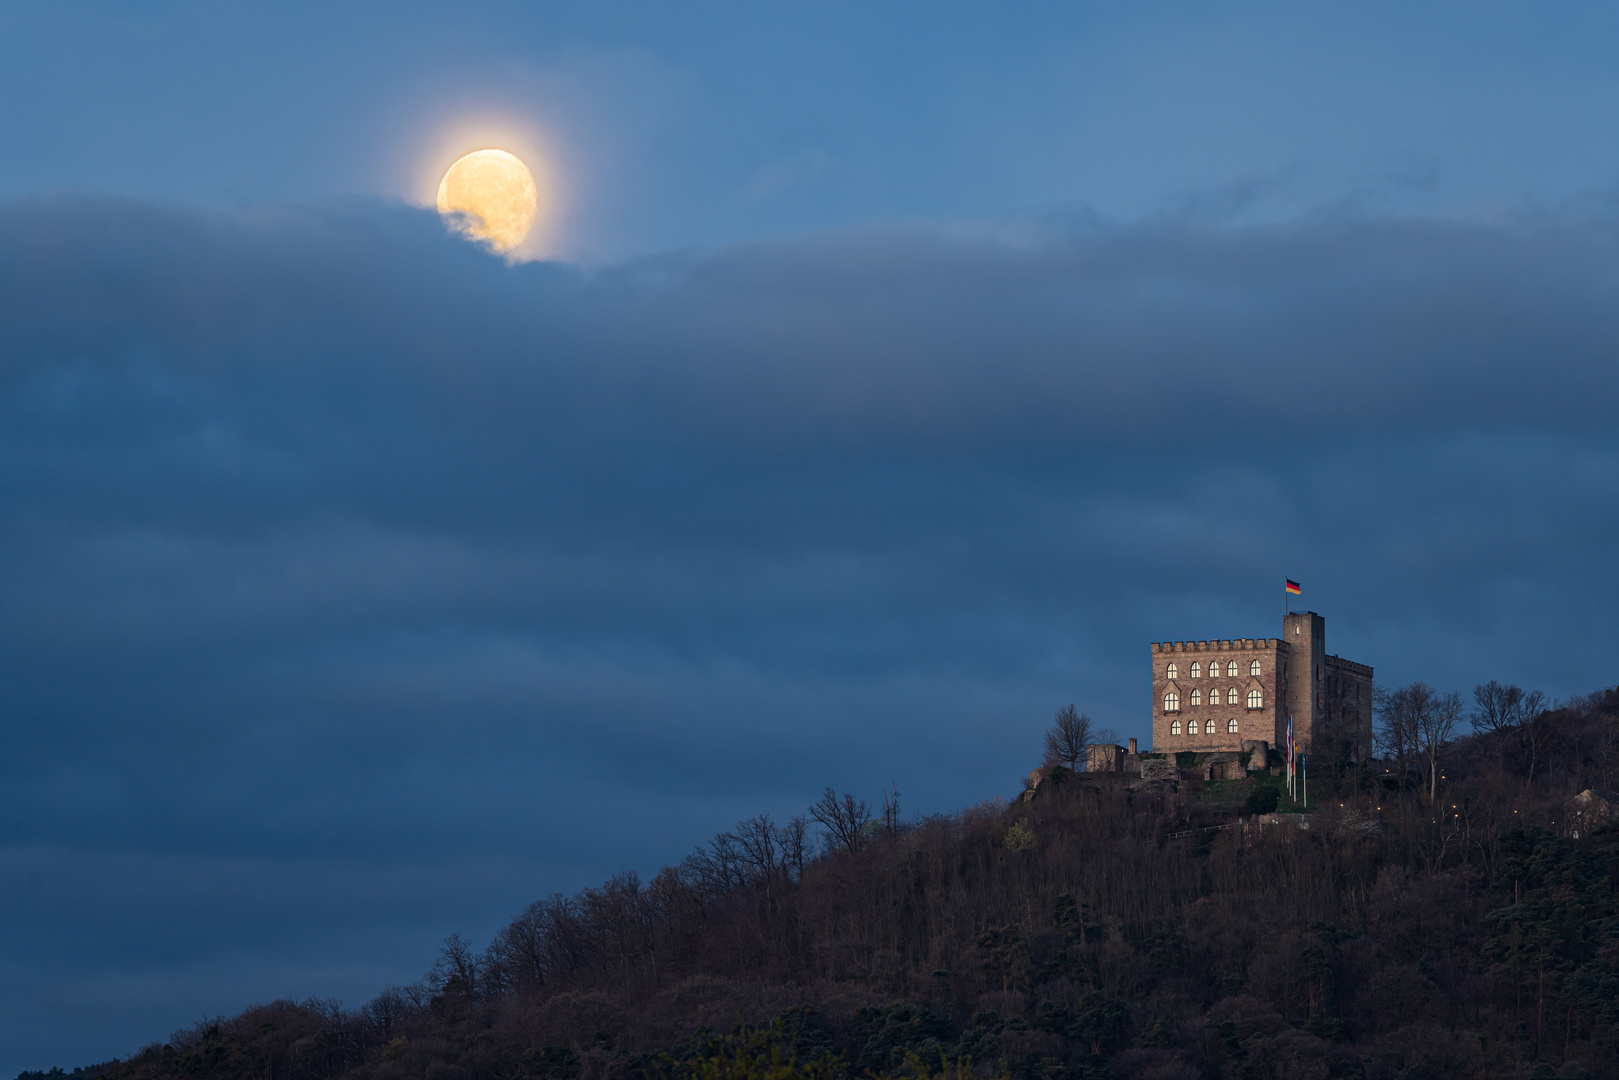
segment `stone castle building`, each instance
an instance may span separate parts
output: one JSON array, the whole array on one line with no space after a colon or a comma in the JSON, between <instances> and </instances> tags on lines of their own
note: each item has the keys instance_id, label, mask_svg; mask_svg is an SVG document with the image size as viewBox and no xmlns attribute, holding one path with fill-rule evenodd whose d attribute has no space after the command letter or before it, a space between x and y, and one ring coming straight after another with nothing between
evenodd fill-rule
<instances>
[{"instance_id":1,"label":"stone castle building","mask_svg":"<svg viewBox=\"0 0 1619 1080\"><path fill-rule=\"evenodd\" d=\"M1282 637L1153 643L1151 647L1153 687L1153 751L1217 752L1285 746L1288 718L1292 716L1295 740L1303 753L1323 756L1333 753L1354 762L1371 755L1373 668L1325 652L1325 619L1312 611L1285 615Z\"/></svg>"}]
</instances>

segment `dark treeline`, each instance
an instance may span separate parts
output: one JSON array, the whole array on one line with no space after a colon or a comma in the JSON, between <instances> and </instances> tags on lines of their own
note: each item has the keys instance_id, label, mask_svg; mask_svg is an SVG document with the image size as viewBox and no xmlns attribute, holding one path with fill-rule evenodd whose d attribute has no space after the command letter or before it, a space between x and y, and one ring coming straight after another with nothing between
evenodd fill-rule
<instances>
[{"instance_id":1,"label":"dark treeline","mask_svg":"<svg viewBox=\"0 0 1619 1080\"><path fill-rule=\"evenodd\" d=\"M390 989L354 1012L327 1001L275 1002L177 1033L167 1042L83 1074L125 1080L175 1076L283 1080L482 1080L970 1074L1044 1080L1224 1077L1619 1077L1619 826L1570 830L1564 807L1577 791L1619 787L1619 689L1552 708L1515 688L1479 687L1465 736L1459 699L1417 685L1379 696L1384 752L1402 768L1341 767L1312 776L1310 826L1235 824L1253 792L1277 780L1145 784L1057 767L1032 798L906 821L892 791L876 806L830 791L802 818L747 820L646 882L629 872L578 894L536 901L482 949L454 935L421 983Z\"/></svg>"}]
</instances>

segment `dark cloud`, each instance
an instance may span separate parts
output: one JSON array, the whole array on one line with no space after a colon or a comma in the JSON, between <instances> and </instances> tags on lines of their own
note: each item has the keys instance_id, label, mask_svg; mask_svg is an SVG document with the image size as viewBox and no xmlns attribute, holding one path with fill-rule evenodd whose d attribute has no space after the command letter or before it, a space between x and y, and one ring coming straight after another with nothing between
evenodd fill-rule
<instances>
[{"instance_id":1,"label":"dark cloud","mask_svg":"<svg viewBox=\"0 0 1619 1080\"><path fill-rule=\"evenodd\" d=\"M1274 633L1284 572L1330 620L1331 647L1378 666L1380 677L1462 687L1497 676L1572 694L1612 681L1615 525L1619 230L1600 212L1488 221L1331 216L1245 229L1180 218L1124 227L1082 218L967 231L869 230L683 254L602 269L503 264L446 238L429 214L367 204L209 212L65 196L0 205L0 624L1 1012L26 1019L0 1038L3 1068L73 1065L126 1050L183 1022L277 994L361 996L422 971L444 932L486 933L527 900L632 867L649 871L747 812L795 813L827 782L869 794L893 779L913 809L940 809L1014 790L1052 709L1072 699L1126 734L1147 735L1145 643L1164 638Z\"/></svg>"}]
</instances>

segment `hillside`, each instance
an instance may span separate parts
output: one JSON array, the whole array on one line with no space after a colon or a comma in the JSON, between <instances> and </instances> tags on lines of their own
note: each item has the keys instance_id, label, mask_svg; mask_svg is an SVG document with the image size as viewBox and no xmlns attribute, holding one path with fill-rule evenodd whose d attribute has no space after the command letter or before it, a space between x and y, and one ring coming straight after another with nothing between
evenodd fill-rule
<instances>
[{"instance_id":1,"label":"hillside","mask_svg":"<svg viewBox=\"0 0 1619 1080\"><path fill-rule=\"evenodd\" d=\"M873 817L857 799L827 795L809 819L748 821L646 882L624 873L594 889L535 902L481 951L454 936L420 984L387 990L354 1012L320 1001L269 1003L177 1034L126 1059L68 1074L111 1079L602 1080L642 1076L716 1078L964 1073L1038 1080L1228 1077L1619 1077L1619 825L1569 833L1563 807L1580 790L1619 787L1619 690L1607 690L1492 735L1460 738L1445 750L1439 804L1364 770L1312 778L1309 824L1231 827L1254 781L1130 786L1120 774L1060 774L1026 801L990 801L951 815L903 821L892 803Z\"/></svg>"}]
</instances>

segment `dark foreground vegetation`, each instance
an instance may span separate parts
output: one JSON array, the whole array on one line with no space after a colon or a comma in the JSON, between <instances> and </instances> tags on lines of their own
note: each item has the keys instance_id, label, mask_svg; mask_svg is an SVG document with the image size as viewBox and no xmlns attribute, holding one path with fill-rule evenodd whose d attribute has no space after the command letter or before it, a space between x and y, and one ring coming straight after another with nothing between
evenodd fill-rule
<instances>
[{"instance_id":1,"label":"dark foreground vegetation","mask_svg":"<svg viewBox=\"0 0 1619 1080\"><path fill-rule=\"evenodd\" d=\"M1390 778L1368 769L1312 770L1308 827L1236 823L1261 781L1133 785L1122 775L1060 772L1028 801L984 803L954 815L902 821L894 794L874 813L857 800L828 793L806 821L751 820L648 882L628 873L578 895L537 901L480 952L454 936L421 984L388 990L355 1012L324 1001L275 1002L177 1033L166 1043L82 1073L81 1080L175 1077L268 1080L601 1080L636 1077L705 1080L970 1075L1035 1080L1309 1077L1619 1077L1619 826L1569 830L1566 799L1585 789L1619 787L1619 691L1609 691L1447 741L1430 760L1440 772Z\"/></svg>"}]
</instances>

